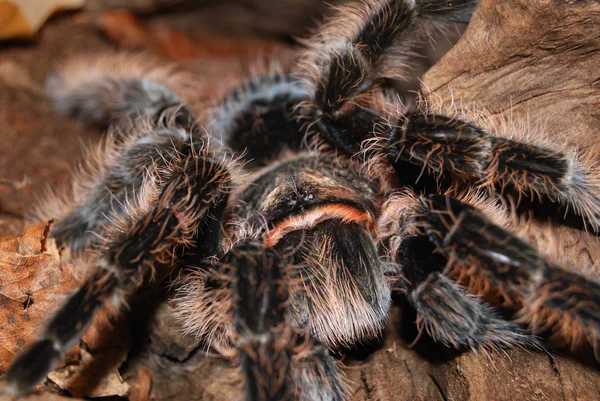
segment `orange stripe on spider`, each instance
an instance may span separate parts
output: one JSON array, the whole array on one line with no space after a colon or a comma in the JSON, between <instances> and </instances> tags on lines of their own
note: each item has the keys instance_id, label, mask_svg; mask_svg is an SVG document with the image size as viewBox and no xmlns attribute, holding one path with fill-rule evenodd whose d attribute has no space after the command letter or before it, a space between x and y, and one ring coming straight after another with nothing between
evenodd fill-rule
<instances>
[{"instance_id":1,"label":"orange stripe on spider","mask_svg":"<svg viewBox=\"0 0 600 401\"><path fill-rule=\"evenodd\" d=\"M365 223L370 230L374 225L373 216L369 213L356 207L339 203L325 205L319 206L304 213L286 218L274 226L266 235L264 241L267 246L274 246L287 234L294 231L312 229L322 222L331 219L339 219L344 223Z\"/></svg>"}]
</instances>

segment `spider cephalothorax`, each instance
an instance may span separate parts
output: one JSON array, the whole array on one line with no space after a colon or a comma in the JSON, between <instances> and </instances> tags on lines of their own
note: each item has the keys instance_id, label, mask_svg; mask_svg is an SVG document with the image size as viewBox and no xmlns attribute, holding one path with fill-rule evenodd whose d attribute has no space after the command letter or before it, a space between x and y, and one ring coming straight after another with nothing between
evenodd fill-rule
<instances>
[{"instance_id":1,"label":"spider cephalothorax","mask_svg":"<svg viewBox=\"0 0 600 401\"><path fill-rule=\"evenodd\" d=\"M50 92L61 110L115 125L119 134L110 138L86 184L76 180L76 197L52 212L59 221L51 233L58 243L82 254L94 249L88 279L50 321L41 339L22 353L8 371L9 391L20 395L41 379L79 339L98 308L108 301L118 304L155 270L169 271L184 264L176 302L185 330L237 360L242 369L248 400L344 400L345 394L336 363L326 350L353 344L377 335L385 323L394 290L405 296L416 311L419 328L446 346L481 348L538 345L527 328L505 318L487 300L510 309L533 330L554 329L573 345L588 342L598 354L600 334L600 284L539 255L545 238L533 235L510 207L512 197L551 201L574 212L585 226L597 232L600 213L600 190L590 156L552 149L553 145L494 135L464 119L438 114L418 104L409 109L381 104L393 90L388 80L401 74L409 51L406 41L423 35L427 28L455 20L466 20L478 1L404 0L370 0L342 9L309 43L310 49L295 76L268 74L238 87L208 110L196 110L186 103L191 91L184 75L137 60L126 70L84 64L86 71L52 76Z\"/></svg>"}]
</instances>

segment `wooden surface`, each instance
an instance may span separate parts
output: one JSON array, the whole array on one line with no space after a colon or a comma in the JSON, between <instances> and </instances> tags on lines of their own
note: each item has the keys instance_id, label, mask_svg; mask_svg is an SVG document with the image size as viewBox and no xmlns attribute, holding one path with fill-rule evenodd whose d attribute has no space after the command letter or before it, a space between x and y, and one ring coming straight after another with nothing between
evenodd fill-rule
<instances>
[{"instance_id":1,"label":"wooden surface","mask_svg":"<svg viewBox=\"0 0 600 401\"><path fill-rule=\"evenodd\" d=\"M465 105L472 103L489 111L494 122L505 121L509 114L513 120L543 126L550 137L573 146L597 147L600 129L600 4L596 1L571 1L483 0L470 26L457 46L424 76L424 86L447 106L452 99ZM600 400L600 370L597 365L585 363L567 351L531 352L518 350L489 354L469 352L457 354L422 339L414 349L407 346L415 337L414 316L399 299L381 342L362 345L340 354L354 401L438 400L480 401L487 400ZM29 207L48 185L59 186L68 182L71 166L81 154L81 143L96 143L101 137L101 131L56 114L43 94L43 78L57 63L81 52L95 52L112 49L113 45L88 26L77 24L66 17L50 22L34 45L3 47L0 53L0 178L20 181L26 175L31 183L19 192L0 185L0 234L18 234ZM133 335L135 346L128 361L121 368L122 377L141 389L131 393L130 400L222 400L240 394L235 385L233 364L221 357L204 354L202 347L180 336L169 305L161 303L146 314L130 314L123 318L129 325L129 333L117 332L118 336ZM565 241L575 261L581 260L591 270L598 266L596 255L600 248L596 239L563 230ZM148 289L140 296L155 299L158 289ZM148 369L151 377L150 397L146 389Z\"/></svg>"}]
</instances>

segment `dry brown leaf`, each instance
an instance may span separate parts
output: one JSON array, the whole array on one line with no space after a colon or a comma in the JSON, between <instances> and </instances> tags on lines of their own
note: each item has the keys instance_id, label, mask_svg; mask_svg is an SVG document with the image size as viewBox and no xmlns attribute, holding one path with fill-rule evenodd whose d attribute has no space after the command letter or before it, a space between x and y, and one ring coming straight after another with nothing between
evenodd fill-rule
<instances>
[{"instance_id":1,"label":"dry brown leaf","mask_svg":"<svg viewBox=\"0 0 600 401\"><path fill-rule=\"evenodd\" d=\"M80 358L77 364L66 366L53 371L47 377L62 389L69 391L72 395L78 398L88 397L93 398L115 396L123 397L128 393L130 386L124 381L119 372L114 366L115 362L121 363L125 360L126 354L117 349L103 350L99 355L93 355L83 348L79 348L79 354Z\"/></svg>"},{"instance_id":2,"label":"dry brown leaf","mask_svg":"<svg viewBox=\"0 0 600 401\"><path fill-rule=\"evenodd\" d=\"M4 372L17 352L37 337L39 330L47 320L49 314L56 309L57 304L64 295L69 293L78 285L66 267L61 265L59 255L53 240L46 238L51 226L49 221L26 227L23 236L9 236L0 238L0 324L3 328L3 334L0 338L0 372Z\"/></svg>"},{"instance_id":3,"label":"dry brown leaf","mask_svg":"<svg viewBox=\"0 0 600 401\"><path fill-rule=\"evenodd\" d=\"M111 319L113 313L105 309L100 312L82 339L83 347L75 347L65 359L67 363L48 375L49 379L62 389L67 391L76 397L81 398L86 397L91 398L115 396L124 397L129 391L130 385L124 381L117 368L126 360L131 341L129 329L124 319Z\"/></svg>"},{"instance_id":4,"label":"dry brown leaf","mask_svg":"<svg viewBox=\"0 0 600 401\"><path fill-rule=\"evenodd\" d=\"M31 38L51 15L60 10L73 9L78 9L84 5L85 0L0 0L0 39L25 38Z\"/></svg>"},{"instance_id":5,"label":"dry brown leaf","mask_svg":"<svg viewBox=\"0 0 600 401\"><path fill-rule=\"evenodd\" d=\"M24 236L8 236L0 238L0 324L3 328L3 334L0 338L0 373L5 372L17 352L38 337L40 330L65 296L73 291L79 284L70 273L70 269L63 264L53 239L47 238L52 222L45 222L25 228ZM110 311L104 311L95 318L94 322L83 338L84 347L76 347L66 355L66 364L50 374L49 378L62 389L68 391L76 397L90 397L125 396L129 390L129 385L123 381L117 369L126 358L130 342L129 331L125 321L110 319Z\"/></svg>"}]
</instances>

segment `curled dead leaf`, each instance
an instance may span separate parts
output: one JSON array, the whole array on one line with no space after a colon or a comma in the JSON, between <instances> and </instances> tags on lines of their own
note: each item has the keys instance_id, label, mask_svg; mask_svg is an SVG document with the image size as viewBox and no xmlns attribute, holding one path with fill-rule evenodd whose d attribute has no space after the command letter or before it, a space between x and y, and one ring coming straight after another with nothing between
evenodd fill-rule
<instances>
[{"instance_id":1,"label":"curled dead leaf","mask_svg":"<svg viewBox=\"0 0 600 401\"><path fill-rule=\"evenodd\" d=\"M65 363L48 375L49 379L60 388L79 398L92 398L116 396L121 397L128 395L130 387L128 383L122 378L118 369L126 359L131 342L129 329L124 319L114 319L112 311L102 310L95 319L93 323L82 338L81 345L73 349L65 359Z\"/></svg>"},{"instance_id":2,"label":"curled dead leaf","mask_svg":"<svg viewBox=\"0 0 600 401\"><path fill-rule=\"evenodd\" d=\"M23 236L8 236L0 238L0 325L4 327L3 334L0 338L0 372L6 371L15 354L27 344L33 341L49 315L57 306L61 298L72 291L77 285L68 268L61 264L59 253L53 240L46 237L51 227L51 222L44 222L26 228Z\"/></svg>"},{"instance_id":3,"label":"curled dead leaf","mask_svg":"<svg viewBox=\"0 0 600 401\"><path fill-rule=\"evenodd\" d=\"M80 285L71 273L71 267L62 261L54 240L47 237L53 222L43 222L25 228L23 236L10 236L0 237L0 324L2 331L0 338L0 374L5 372L16 354L24 347L36 339L48 319L68 294ZM81 345L68 352L65 358L65 363L49 375L50 380L63 390L67 391L75 397L90 397L125 396L129 390L129 386L120 376L118 368L126 358L130 342L129 330L124 320L112 319L110 311L104 311L97 316L84 338ZM40 387L37 391L46 392L48 388Z\"/></svg>"},{"instance_id":4,"label":"curled dead leaf","mask_svg":"<svg viewBox=\"0 0 600 401\"><path fill-rule=\"evenodd\" d=\"M49 374L48 378L62 389L67 390L76 397L80 398L87 397L94 398L101 397L116 396L123 397L128 393L130 386L123 379L117 369L113 367L115 362L122 363L127 355L117 349L105 350L97 356L80 347L79 352L80 359L77 364L65 366L54 371Z\"/></svg>"}]
</instances>

